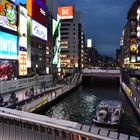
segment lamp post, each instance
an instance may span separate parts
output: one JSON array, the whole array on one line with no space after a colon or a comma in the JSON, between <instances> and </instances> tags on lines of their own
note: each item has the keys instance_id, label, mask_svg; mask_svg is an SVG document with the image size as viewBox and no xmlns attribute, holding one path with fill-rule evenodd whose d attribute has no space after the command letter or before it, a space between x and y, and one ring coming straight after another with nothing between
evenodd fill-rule
<instances>
[{"instance_id":1,"label":"lamp post","mask_svg":"<svg viewBox=\"0 0 140 140\"><path fill-rule=\"evenodd\" d=\"M36 87L36 95L37 93L37 84L38 76L37 71L38 65L36 65L35 74Z\"/></svg>"}]
</instances>

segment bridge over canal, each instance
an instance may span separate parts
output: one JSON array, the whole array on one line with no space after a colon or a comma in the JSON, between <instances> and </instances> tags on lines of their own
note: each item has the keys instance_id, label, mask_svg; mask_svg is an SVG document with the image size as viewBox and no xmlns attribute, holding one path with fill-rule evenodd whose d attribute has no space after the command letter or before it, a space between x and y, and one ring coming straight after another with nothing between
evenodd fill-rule
<instances>
[{"instance_id":1,"label":"bridge over canal","mask_svg":"<svg viewBox=\"0 0 140 140\"><path fill-rule=\"evenodd\" d=\"M82 70L83 77L84 76L89 76L100 77L98 76L103 77L118 77L119 78L121 74L120 75L120 70L116 69L96 69L90 68L86 68Z\"/></svg>"}]
</instances>

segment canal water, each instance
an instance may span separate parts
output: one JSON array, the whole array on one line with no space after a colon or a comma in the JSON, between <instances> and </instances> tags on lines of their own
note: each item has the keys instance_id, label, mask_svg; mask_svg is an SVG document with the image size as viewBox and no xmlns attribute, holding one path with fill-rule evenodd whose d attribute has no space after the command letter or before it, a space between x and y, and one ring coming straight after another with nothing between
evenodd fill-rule
<instances>
[{"instance_id":1,"label":"canal water","mask_svg":"<svg viewBox=\"0 0 140 140\"><path fill-rule=\"evenodd\" d=\"M93 117L95 113L95 109L96 107L102 99L111 99L118 100L122 101L124 110L124 114L121 120L121 123L119 128L119 132L123 133L140 137L140 123L136 114L126 96L120 87L117 80L116 79L96 78L89 79L87 79L83 81L82 85L77 88L77 89L65 97L59 102L58 102L54 105L48 108L46 108L38 114L46 115L52 117L64 119L73 121L88 125L92 125L93 121Z\"/></svg>"}]
</instances>

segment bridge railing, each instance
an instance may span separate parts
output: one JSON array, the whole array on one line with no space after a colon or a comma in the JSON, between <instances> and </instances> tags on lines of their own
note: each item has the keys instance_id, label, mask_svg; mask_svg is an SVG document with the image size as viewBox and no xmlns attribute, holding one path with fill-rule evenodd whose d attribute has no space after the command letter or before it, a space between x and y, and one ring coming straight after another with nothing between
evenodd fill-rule
<instances>
[{"instance_id":1,"label":"bridge railing","mask_svg":"<svg viewBox=\"0 0 140 140\"><path fill-rule=\"evenodd\" d=\"M43 82L45 82L47 84L52 85L53 83L53 75L51 74L49 75L39 76L35 77L20 79L15 80L1 81L0 82L0 93L5 93L18 90L25 88L26 88L39 85Z\"/></svg>"},{"instance_id":2,"label":"bridge railing","mask_svg":"<svg viewBox=\"0 0 140 140\"><path fill-rule=\"evenodd\" d=\"M115 132L109 132L101 130L97 132L96 133L97 129L93 128L94 129L90 129L90 127L83 125L83 126L80 124L75 122L64 120L52 118L50 118L46 116L38 115L31 113L24 112L5 108L0 108L0 125L2 129L0 129L0 138L12 140L12 139L17 140L30 140L28 139L37 140L46 140L46 138L49 140L76 140L83 140L83 138L86 138L86 140L123 140L121 139L130 140L139 140L138 138L121 134L119 134ZM102 134L98 134L101 133L102 131Z\"/></svg>"},{"instance_id":3,"label":"bridge railing","mask_svg":"<svg viewBox=\"0 0 140 140\"><path fill-rule=\"evenodd\" d=\"M57 136L60 135L55 133L57 130L57 133L62 133L62 132L66 134L73 134L73 136L71 137L78 136L79 138L83 136L84 137L92 139L96 138L96 140L117 140L112 138L111 138L88 132L80 130L77 129L78 123L64 120L59 120L54 118L50 118L45 116L37 115L24 112L15 110L12 110L0 108L0 116L3 117L1 118L6 120L3 122L11 122L13 120L21 122L21 125L23 121L25 123L23 124L31 127L31 128L33 127L31 125L38 127L48 128L51 133L52 134L54 138L51 137L51 138L47 140L54 140L57 134ZM10 128L7 128L7 134L9 134L8 130L10 130ZM32 128L32 133L32 134L35 133L34 131ZM23 135L22 137L24 140L25 135ZM7 126L11 127L10 126L9 123ZM23 126L23 128L26 128L26 126ZM40 135L42 134L39 130ZM3 134L0 136L0 137L4 135ZM16 123L12 123L10 124L14 124ZM22 126L23 125L19 126L22 127ZM13 125L12 129L14 127ZM75 139L78 140L80 139ZM3 123L2 125L4 125ZM29 127L28 129L30 129ZM48 131L47 133L49 133ZM62 136L61 134L60 136ZM20 140L19 138L18 140Z\"/></svg>"},{"instance_id":4,"label":"bridge railing","mask_svg":"<svg viewBox=\"0 0 140 140\"><path fill-rule=\"evenodd\" d=\"M88 69L86 68L82 70L82 73L111 73L109 74L114 73L119 74L120 72L120 70L110 70L104 69L106 70L100 69Z\"/></svg>"}]
</instances>

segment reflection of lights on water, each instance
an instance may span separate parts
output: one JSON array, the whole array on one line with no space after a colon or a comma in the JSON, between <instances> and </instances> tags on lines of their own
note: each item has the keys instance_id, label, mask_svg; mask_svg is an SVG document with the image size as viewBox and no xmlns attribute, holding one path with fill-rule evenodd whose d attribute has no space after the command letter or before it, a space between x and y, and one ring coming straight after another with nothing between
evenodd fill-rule
<instances>
[{"instance_id":1,"label":"reflection of lights on water","mask_svg":"<svg viewBox=\"0 0 140 140\"><path fill-rule=\"evenodd\" d=\"M96 100L96 96L92 95L88 96L86 96L85 99L88 103L89 102L95 103Z\"/></svg>"}]
</instances>

